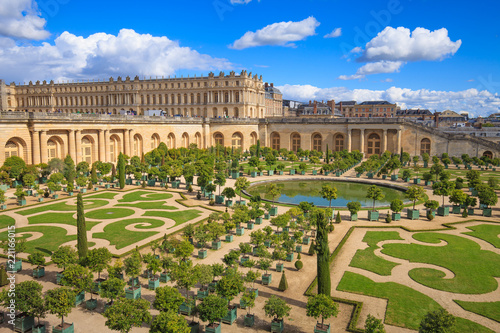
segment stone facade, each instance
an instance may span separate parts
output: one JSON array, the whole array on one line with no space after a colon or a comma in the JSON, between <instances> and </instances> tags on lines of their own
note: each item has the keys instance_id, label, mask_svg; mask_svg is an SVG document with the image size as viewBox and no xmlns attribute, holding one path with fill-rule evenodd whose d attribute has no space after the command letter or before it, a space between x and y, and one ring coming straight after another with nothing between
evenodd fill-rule
<instances>
[{"instance_id":1,"label":"stone facade","mask_svg":"<svg viewBox=\"0 0 500 333\"><path fill-rule=\"evenodd\" d=\"M342 114L342 116L352 118L361 118L382 117L387 118L396 116L397 106L396 104L392 104L386 101L366 101L358 104L354 101L341 101L336 104L337 108L339 108Z\"/></svg>"},{"instance_id":2,"label":"stone facade","mask_svg":"<svg viewBox=\"0 0 500 333\"><path fill-rule=\"evenodd\" d=\"M64 158L68 153L76 162L85 161L90 163L97 161L116 162L119 152L132 156L140 156L158 146L160 142L165 142L169 148L189 147L192 143L203 149L217 144L246 150L260 139L261 144L276 149L284 148L295 151L300 148L304 150L326 150L327 145L330 150L359 150L367 156L381 153L386 150L399 153L401 149L413 155L420 155L424 152L434 155L445 153L456 156L466 153L473 157L489 154L495 157L500 156L500 145L484 139L467 135L448 134L401 119L393 118L361 119L307 118L300 117L288 118L213 118L191 117L160 117L92 114L72 114L33 112L0 112L0 164L9 156L20 156L29 164L47 163L53 157Z\"/></svg>"}]
</instances>

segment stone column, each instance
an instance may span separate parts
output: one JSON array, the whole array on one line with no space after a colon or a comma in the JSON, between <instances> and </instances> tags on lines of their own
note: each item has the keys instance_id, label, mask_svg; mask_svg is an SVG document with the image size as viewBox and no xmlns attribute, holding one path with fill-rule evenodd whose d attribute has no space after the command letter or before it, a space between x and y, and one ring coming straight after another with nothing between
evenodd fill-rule
<instances>
[{"instance_id":1,"label":"stone column","mask_svg":"<svg viewBox=\"0 0 500 333\"><path fill-rule=\"evenodd\" d=\"M397 149L396 153L398 153L399 154L401 150L402 146L401 145L401 135L402 131L403 130L399 129L397 131Z\"/></svg>"},{"instance_id":2,"label":"stone column","mask_svg":"<svg viewBox=\"0 0 500 333\"><path fill-rule=\"evenodd\" d=\"M352 129L348 129L347 138L347 148L348 152L351 152L352 148Z\"/></svg>"},{"instance_id":3,"label":"stone column","mask_svg":"<svg viewBox=\"0 0 500 333\"><path fill-rule=\"evenodd\" d=\"M110 157L109 144L110 146L109 139L109 130L104 130L104 145L105 157L105 161L103 162L110 162Z\"/></svg>"},{"instance_id":4,"label":"stone column","mask_svg":"<svg viewBox=\"0 0 500 333\"><path fill-rule=\"evenodd\" d=\"M360 129L360 151L363 155L364 157L365 153L365 140L364 135L365 137L365 131L364 129Z\"/></svg>"},{"instance_id":5,"label":"stone column","mask_svg":"<svg viewBox=\"0 0 500 333\"><path fill-rule=\"evenodd\" d=\"M76 155L75 138L75 134L73 130L68 130L68 154L73 160L74 162L76 159Z\"/></svg>"},{"instance_id":6,"label":"stone column","mask_svg":"<svg viewBox=\"0 0 500 333\"><path fill-rule=\"evenodd\" d=\"M134 152L134 148L135 144L134 139L134 131L132 128L129 132L130 148L130 150L131 156L136 154L136 152ZM140 155L139 157L141 157Z\"/></svg>"},{"instance_id":7,"label":"stone column","mask_svg":"<svg viewBox=\"0 0 500 333\"><path fill-rule=\"evenodd\" d=\"M40 131L40 151L41 162L44 163L48 163L48 157L47 142L47 138L46 131L42 131L44 130Z\"/></svg>"},{"instance_id":8,"label":"stone column","mask_svg":"<svg viewBox=\"0 0 500 333\"><path fill-rule=\"evenodd\" d=\"M32 148L33 160L33 164L40 164L41 160L40 151L40 136L39 131L33 130L32 133Z\"/></svg>"},{"instance_id":9,"label":"stone column","mask_svg":"<svg viewBox=\"0 0 500 333\"><path fill-rule=\"evenodd\" d=\"M125 155L131 157L130 137L130 131L127 129L125 129L123 134L124 140L124 151Z\"/></svg>"},{"instance_id":10,"label":"stone column","mask_svg":"<svg viewBox=\"0 0 500 333\"><path fill-rule=\"evenodd\" d=\"M381 153L384 153L387 149L387 139L388 141L387 133L387 129L384 129L383 132L383 139L382 137L383 143L383 149Z\"/></svg>"},{"instance_id":11,"label":"stone column","mask_svg":"<svg viewBox=\"0 0 500 333\"><path fill-rule=\"evenodd\" d=\"M82 148L81 146L82 142L82 138L81 131L79 130L75 130L76 142L76 159L74 160L76 164L77 164L82 161Z\"/></svg>"},{"instance_id":12,"label":"stone column","mask_svg":"<svg viewBox=\"0 0 500 333\"><path fill-rule=\"evenodd\" d=\"M104 161L105 159L105 147L104 132L101 128L99 131L98 129L98 139L99 145L98 149L99 153L99 159L100 161Z\"/></svg>"}]
</instances>

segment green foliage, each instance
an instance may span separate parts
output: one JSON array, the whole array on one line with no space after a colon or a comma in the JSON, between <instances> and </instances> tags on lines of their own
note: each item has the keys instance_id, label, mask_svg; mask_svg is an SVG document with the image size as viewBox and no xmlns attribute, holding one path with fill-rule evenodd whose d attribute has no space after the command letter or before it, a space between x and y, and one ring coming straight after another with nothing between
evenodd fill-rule
<instances>
[{"instance_id":1,"label":"green foliage","mask_svg":"<svg viewBox=\"0 0 500 333\"><path fill-rule=\"evenodd\" d=\"M82 291L90 291L93 286L93 276L89 269L85 267L81 266L77 264L73 264L68 266L63 275L61 282L62 285L72 287L75 289L76 293L80 293Z\"/></svg>"},{"instance_id":2,"label":"green foliage","mask_svg":"<svg viewBox=\"0 0 500 333\"><path fill-rule=\"evenodd\" d=\"M45 317L46 309L44 305L42 291L43 288L41 284L35 281L24 281L16 284L15 292L13 292L8 289L3 290L0 295L0 301L6 309L14 302L16 311L25 312L28 316Z\"/></svg>"},{"instance_id":3,"label":"green foliage","mask_svg":"<svg viewBox=\"0 0 500 333\"><path fill-rule=\"evenodd\" d=\"M136 251L134 251L131 256L127 257L124 261L125 272L129 277L134 278L138 277L141 273L142 263L140 256L140 254Z\"/></svg>"},{"instance_id":4,"label":"green foliage","mask_svg":"<svg viewBox=\"0 0 500 333\"><path fill-rule=\"evenodd\" d=\"M332 298L323 294L316 294L316 295L309 297L306 307L306 315L313 318L318 319L320 316L322 319L322 326L324 323L324 319L327 319L333 316L336 317L339 312L338 308L338 304L333 301Z\"/></svg>"},{"instance_id":5,"label":"green foliage","mask_svg":"<svg viewBox=\"0 0 500 333\"><path fill-rule=\"evenodd\" d=\"M427 200L424 204L425 207L432 211L433 211L439 207L439 202L438 202L435 200Z\"/></svg>"},{"instance_id":6,"label":"green foliage","mask_svg":"<svg viewBox=\"0 0 500 333\"><path fill-rule=\"evenodd\" d=\"M45 256L40 252L36 252L32 254L31 253L28 257L28 261L33 265L35 265L39 268L41 266L45 265L46 259L45 261Z\"/></svg>"},{"instance_id":7,"label":"green foliage","mask_svg":"<svg viewBox=\"0 0 500 333\"><path fill-rule=\"evenodd\" d=\"M286 301L274 295L273 295L265 302L264 309L266 316L270 317L274 317L274 319L279 320L281 320L290 315L291 307L287 305Z\"/></svg>"},{"instance_id":8,"label":"green foliage","mask_svg":"<svg viewBox=\"0 0 500 333\"><path fill-rule=\"evenodd\" d=\"M396 213L398 213L402 211L404 206L404 204L402 200L398 199L394 199L391 203L390 206L391 210Z\"/></svg>"},{"instance_id":9,"label":"green foliage","mask_svg":"<svg viewBox=\"0 0 500 333\"><path fill-rule=\"evenodd\" d=\"M340 212L338 212L336 218L335 222L337 223L341 223L342 222L340 214Z\"/></svg>"},{"instance_id":10,"label":"green foliage","mask_svg":"<svg viewBox=\"0 0 500 333\"><path fill-rule=\"evenodd\" d=\"M61 246L52 254L51 258L53 262L57 265L57 267L65 269L67 265L75 264L77 262L78 258L77 252L73 247L69 246Z\"/></svg>"},{"instance_id":11,"label":"green foliage","mask_svg":"<svg viewBox=\"0 0 500 333\"><path fill-rule=\"evenodd\" d=\"M207 321L211 324L226 316L227 312L227 304L226 300L221 297L214 295L209 295L203 299L202 303L198 306L198 310L199 316L202 321Z\"/></svg>"},{"instance_id":12,"label":"green foliage","mask_svg":"<svg viewBox=\"0 0 500 333\"><path fill-rule=\"evenodd\" d=\"M324 294L330 297L331 287L330 271L329 262L330 252L328 244L328 238L327 221L324 210L319 209L314 211L312 219L314 224L317 226L317 242L315 248L317 255L317 264L318 286L318 294Z\"/></svg>"},{"instance_id":13,"label":"green foliage","mask_svg":"<svg viewBox=\"0 0 500 333\"><path fill-rule=\"evenodd\" d=\"M308 254L312 256L313 255L316 253L316 247L314 239L311 243L310 248L309 246Z\"/></svg>"},{"instance_id":14,"label":"green foliage","mask_svg":"<svg viewBox=\"0 0 500 333\"><path fill-rule=\"evenodd\" d=\"M348 202L346 206L351 214L357 214L361 208L361 203L357 201L350 201L352 202Z\"/></svg>"},{"instance_id":15,"label":"green foliage","mask_svg":"<svg viewBox=\"0 0 500 333\"><path fill-rule=\"evenodd\" d=\"M294 263L296 269L299 270L301 270L303 267L303 262L300 260L295 261L295 265Z\"/></svg>"},{"instance_id":16,"label":"green foliage","mask_svg":"<svg viewBox=\"0 0 500 333\"><path fill-rule=\"evenodd\" d=\"M186 319L182 315L178 314L174 311L170 311L166 312L160 312L160 314L153 319L149 333L190 333L191 329L187 323Z\"/></svg>"},{"instance_id":17,"label":"green foliage","mask_svg":"<svg viewBox=\"0 0 500 333\"><path fill-rule=\"evenodd\" d=\"M416 202L423 199L425 196L425 191L422 187L415 185L413 185L409 187L405 193L406 197L413 202L413 209L415 209Z\"/></svg>"},{"instance_id":18,"label":"green foliage","mask_svg":"<svg viewBox=\"0 0 500 333\"><path fill-rule=\"evenodd\" d=\"M280 281L279 285L278 290L282 291L286 291L288 288L288 284L284 270L283 272Z\"/></svg>"},{"instance_id":19,"label":"green foliage","mask_svg":"<svg viewBox=\"0 0 500 333\"><path fill-rule=\"evenodd\" d=\"M80 260L84 260L86 258L88 251L87 234L84 209L83 198L81 192L77 196L77 243L78 255Z\"/></svg>"},{"instance_id":20,"label":"green foliage","mask_svg":"<svg viewBox=\"0 0 500 333\"><path fill-rule=\"evenodd\" d=\"M172 279L176 282L176 286L185 290L187 295L189 290L198 282L199 278L199 270L193 266L191 261L181 261L178 265L173 268L171 273Z\"/></svg>"},{"instance_id":21,"label":"green foliage","mask_svg":"<svg viewBox=\"0 0 500 333\"><path fill-rule=\"evenodd\" d=\"M67 316L75 305L75 297L76 295L74 291L68 288L64 287L57 288L48 290L45 296L45 306L49 313L53 314L62 319L61 326L64 324L64 317Z\"/></svg>"},{"instance_id":22,"label":"green foliage","mask_svg":"<svg viewBox=\"0 0 500 333\"><path fill-rule=\"evenodd\" d=\"M373 185L368 188L366 198L374 200L373 201L373 209L371 210L375 211L375 204L376 200L381 200L385 197L380 188L376 185Z\"/></svg>"},{"instance_id":23,"label":"green foliage","mask_svg":"<svg viewBox=\"0 0 500 333\"><path fill-rule=\"evenodd\" d=\"M444 308L440 310L428 312L421 322L419 328L419 333L449 333L456 332L455 328L455 324L456 320L454 316L448 313Z\"/></svg>"},{"instance_id":24,"label":"green foliage","mask_svg":"<svg viewBox=\"0 0 500 333\"><path fill-rule=\"evenodd\" d=\"M155 299L153 303L153 307L161 312L167 312L171 311L176 312L178 311L180 306L185 300L185 299L177 289L173 287L167 286L162 287L155 288L155 295L156 293Z\"/></svg>"},{"instance_id":25,"label":"green foliage","mask_svg":"<svg viewBox=\"0 0 500 333\"><path fill-rule=\"evenodd\" d=\"M444 208L444 198L445 196L449 196L455 188L455 183L450 181L445 180L440 182L436 183L432 186L434 195L438 195L442 196L443 201L442 203Z\"/></svg>"},{"instance_id":26,"label":"green foliage","mask_svg":"<svg viewBox=\"0 0 500 333\"><path fill-rule=\"evenodd\" d=\"M378 319L370 314L369 314L365 322L365 333L385 333L385 328L383 323L382 320Z\"/></svg>"},{"instance_id":27,"label":"green foliage","mask_svg":"<svg viewBox=\"0 0 500 333\"><path fill-rule=\"evenodd\" d=\"M112 257L112 256L108 249L104 247L100 248L96 248L89 251L85 260L86 265L90 268L92 272L96 272L99 274L98 278L100 278L100 274L108 265Z\"/></svg>"},{"instance_id":28,"label":"green foliage","mask_svg":"<svg viewBox=\"0 0 500 333\"><path fill-rule=\"evenodd\" d=\"M236 268L231 268L226 271L226 275L223 276L218 282L216 288L216 294L227 299L228 304L240 293L245 290L244 284L244 280L240 272L238 272Z\"/></svg>"},{"instance_id":29,"label":"green foliage","mask_svg":"<svg viewBox=\"0 0 500 333\"><path fill-rule=\"evenodd\" d=\"M337 199L338 193L337 195L337 190L335 187L328 184L324 184L320 192L321 197L327 200L329 200L329 207L331 207L331 201L335 199Z\"/></svg>"},{"instance_id":30,"label":"green foliage","mask_svg":"<svg viewBox=\"0 0 500 333\"><path fill-rule=\"evenodd\" d=\"M123 333L129 332L134 327L140 327L144 323L150 324L152 317L149 311L150 304L147 300L141 299L127 299L121 298L116 301L114 305L108 308L102 315L107 318L105 324L109 329Z\"/></svg>"},{"instance_id":31,"label":"green foliage","mask_svg":"<svg viewBox=\"0 0 500 333\"><path fill-rule=\"evenodd\" d=\"M120 152L119 156L118 157L118 162L117 162L119 181L120 189L123 189L125 186L125 175L126 177L125 169L126 163L124 155Z\"/></svg>"},{"instance_id":32,"label":"green foliage","mask_svg":"<svg viewBox=\"0 0 500 333\"><path fill-rule=\"evenodd\" d=\"M119 297L123 297L125 294L125 289L126 283L122 280L116 277L110 276L107 280L103 281L100 285L99 292L100 296L104 298L110 299L110 302L113 303L113 300Z\"/></svg>"}]
</instances>

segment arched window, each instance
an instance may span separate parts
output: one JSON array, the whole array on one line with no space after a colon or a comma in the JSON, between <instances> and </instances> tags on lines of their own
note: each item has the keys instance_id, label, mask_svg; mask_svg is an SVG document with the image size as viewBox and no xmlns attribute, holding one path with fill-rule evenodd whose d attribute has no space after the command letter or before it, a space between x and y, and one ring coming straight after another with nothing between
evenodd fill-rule
<instances>
[{"instance_id":1,"label":"arched window","mask_svg":"<svg viewBox=\"0 0 500 333\"><path fill-rule=\"evenodd\" d=\"M189 147L189 135L186 133L185 132L182 136L182 147L187 148Z\"/></svg>"},{"instance_id":2,"label":"arched window","mask_svg":"<svg viewBox=\"0 0 500 333\"><path fill-rule=\"evenodd\" d=\"M426 153L430 155L431 151L431 143L429 139L427 138L425 138L421 140L420 155Z\"/></svg>"},{"instance_id":3,"label":"arched window","mask_svg":"<svg viewBox=\"0 0 500 333\"><path fill-rule=\"evenodd\" d=\"M238 149L242 148L242 140L243 138L241 134L239 133L234 133L232 136L232 148L234 149Z\"/></svg>"},{"instance_id":4,"label":"arched window","mask_svg":"<svg viewBox=\"0 0 500 333\"><path fill-rule=\"evenodd\" d=\"M320 152L322 151L322 138L321 134L317 133L318 134L314 134L312 140L313 146L312 144L312 149L317 151Z\"/></svg>"},{"instance_id":5,"label":"arched window","mask_svg":"<svg viewBox=\"0 0 500 333\"><path fill-rule=\"evenodd\" d=\"M381 151L381 142L380 137L377 133L373 133L369 135L368 140L368 150L367 152L368 156L375 155L380 155Z\"/></svg>"},{"instance_id":6,"label":"arched window","mask_svg":"<svg viewBox=\"0 0 500 333\"><path fill-rule=\"evenodd\" d=\"M334 147L335 151L340 151L344 150L344 136L340 134L338 134L335 136L334 143Z\"/></svg>"},{"instance_id":7,"label":"arched window","mask_svg":"<svg viewBox=\"0 0 500 333\"><path fill-rule=\"evenodd\" d=\"M271 145L272 149L276 150L280 150L280 135L278 133L274 132L271 136Z\"/></svg>"},{"instance_id":8,"label":"arched window","mask_svg":"<svg viewBox=\"0 0 500 333\"><path fill-rule=\"evenodd\" d=\"M202 147L202 138L200 133L198 131L195 135L195 143L199 149L200 148Z\"/></svg>"},{"instance_id":9,"label":"arched window","mask_svg":"<svg viewBox=\"0 0 500 333\"><path fill-rule=\"evenodd\" d=\"M90 164L92 164L92 157L93 147L92 142L88 137L84 137L83 139L82 137L82 143L81 147L82 151L82 161L84 161Z\"/></svg>"},{"instance_id":10,"label":"arched window","mask_svg":"<svg viewBox=\"0 0 500 333\"><path fill-rule=\"evenodd\" d=\"M296 153L301 146L301 138L300 134L296 133L295 133L291 135L291 150L295 152Z\"/></svg>"},{"instance_id":11,"label":"arched window","mask_svg":"<svg viewBox=\"0 0 500 333\"><path fill-rule=\"evenodd\" d=\"M484 157L487 157L491 159L493 158L493 155L491 151L485 151L483 154Z\"/></svg>"},{"instance_id":12,"label":"arched window","mask_svg":"<svg viewBox=\"0 0 500 333\"><path fill-rule=\"evenodd\" d=\"M257 134L256 132L252 132L250 136L251 138L251 145L256 145L257 143Z\"/></svg>"},{"instance_id":13,"label":"arched window","mask_svg":"<svg viewBox=\"0 0 500 333\"><path fill-rule=\"evenodd\" d=\"M142 155L142 140L141 136L136 134L135 136L134 134L133 151L134 155L137 156L141 157Z\"/></svg>"},{"instance_id":14,"label":"arched window","mask_svg":"<svg viewBox=\"0 0 500 333\"><path fill-rule=\"evenodd\" d=\"M176 148L175 145L175 135L172 133L170 133L167 138L167 146L169 149Z\"/></svg>"},{"instance_id":15,"label":"arched window","mask_svg":"<svg viewBox=\"0 0 500 333\"><path fill-rule=\"evenodd\" d=\"M220 145L224 146L224 138L222 134L218 132L214 134L214 144L216 145Z\"/></svg>"},{"instance_id":16,"label":"arched window","mask_svg":"<svg viewBox=\"0 0 500 333\"><path fill-rule=\"evenodd\" d=\"M5 157L6 159L12 156L17 156L22 157L21 149L22 149L21 145L13 141L10 141L10 140L6 143L5 148ZM38 134L38 132L35 133Z\"/></svg>"},{"instance_id":17,"label":"arched window","mask_svg":"<svg viewBox=\"0 0 500 333\"><path fill-rule=\"evenodd\" d=\"M158 147L160 142L160 140L159 135L155 133L151 137L151 150L152 150Z\"/></svg>"},{"instance_id":18,"label":"arched window","mask_svg":"<svg viewBox=\"0 0 500 333\"><path fill-rule=\"evenodd\" d=\"M121 152L120 145L120 140L118 136L116 135L112 135L110 138L110 144L109 148L110 156L110 161L108 162L116 162L118 158L119 153Z\"/></svg>"}]
</instances>

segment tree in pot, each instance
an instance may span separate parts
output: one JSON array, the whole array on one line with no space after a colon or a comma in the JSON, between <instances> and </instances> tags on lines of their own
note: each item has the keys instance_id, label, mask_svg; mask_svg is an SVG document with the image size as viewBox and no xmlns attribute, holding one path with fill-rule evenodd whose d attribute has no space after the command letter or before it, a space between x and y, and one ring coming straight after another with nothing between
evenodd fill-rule
<instances>
[{"instance_id":1,"label":"tree in pot","mask_svg":"<svg viewBox=\"0 0 500 333\"><path fill-rule=\"evenodd\" d=\"M20 205L24 205L26 204L25 199L26 193L24 190L22 185L18 185L14 194L17 198L18 202Z\"/></svg>"},{"instance_id":2,"label":"tree in pot","mask_svg":"<svg viewBox=\"0 0 500 333\"><path fill-rule=\"evenodd\" d=\"M83 198L81 192L77 196L77 245L78 253L80 261L83 261L86 257L88 252L87 235L86 224L85 220L84 209Z\"/></svg>"},{"instance_id":3,"label":"tree in pot","mask_svg":"<svg viewBox=\"0 0 500 333\"><path fill-rule=\"evenodd\" d=\"M123 333L128 333L134 327L139 327L143 325L143 323L149 324L153 318L149 312L150 305L149 301L142 299L131 299L119 298L114 305L108 308L102 315L107 319L105 324L109 329Z\"/></svg>"},{"instance_id":4,"label":"tree in pot","mask_svg":"<svg viewBox=\"0 0 500 333\"><path fill-rule=\"evenodd\" d=\"M166 312L170 311L177 312L182 303L185 301L185 298L176 288L168 286L160 287L155 289L155 299L153 303L153 307L161 312Z\"/></svg>"},{"instance_id":5,"label":"tree in pot","mask_svg":"<svg viewBox=\"0 0 500 333\"><path fill-rule=\"evenodd\" d=\"M328 239L327 220L325 216L324 210L320 209L313 210L313 215L312 219L317 227L317 241L315 246L315 250L317 254L317 265L318 287L318 293L323 294L330 296L331 289L331 285L329 261L330 253L328 243Z\"/></svg>"},{"instance_id":6,"label":"tree in pot","mask_svg":"<svg viewBox=\"0 0 500 333\"><path fill-rule=\"evenodd\" d=\"M392 215L392 220L396 221L400 220L400 213L403 209L404 205L402 200L398 199L395 199L391 202L390 207L393 212Z\"/></svg>"},{"instance_id":7,"label":"tree in pot","mask_svg":"<svg viewBox=\"0 0 500 333\"><path fill-rule=\"evenodd\" d=\"M72 289L65 287L60 287L58 288L48 290L45 296L45 306L49 313L53 314L60 318L61 318L61 324L55 327L60 331L62 331L73 324L64 323L64 317L69 315L73 307L75 307L75 293Z\"/></svg>"},{"instance_id":8,"label":"tree in pot","mask_svg":"<svg viewBox=\"0 0 500 333\"><path fill-rule=\"evenodd\" d=\"M456 189L451 192L451 193L449 197L449 202L454 204L453 211L453 213L460 213L461 206L463 206L467 197L466 193L462 190L460 189Z\"/></svg>"},{"instance_id":9,"label":"tree in pot","mask_svg":"<svg viewBox=\"0 0 500 333\"><path fill-rule=\"evenodd\" d=\"M101 272L107 267L112 257L112 255L107 248L101 247L103 248L96 248L88 251L85 261L86 266L93 272L98 274L98 278L96 282L99 283L102 281L100 277Z\"/></svg>"},{"instance_id":10,"label":"tree in pot","mask_svg":"<svg viewBox=\"0 0 500 333\"><path fill-rule=\"evenodd\" d=\"M77 251L73 247L67 246L62 246L52 253L51 259L58 267L63 269L63 271L58 273L58 278L61 279L64 273L66 266L74 264L78 261L78 256Z\"/></svg>"},{"instance_id":11,"label":"tree in pot","mask_svg":"<svg viewBox=\"0 0 500 333\"><path fill-rule=\"evenodd\" d=\"M347 205L346 205L350 213L351 221L357 221L358 217L357 218L357 214L361 209L361 203L357 201L350 201L352 202L348 202Z\"/></svg>"},{"instance_id":12,"label":"tree in pot","mask_svg":"<svg viewBox=\"0 0 500 333\"><path fill-rule=\"evenodd\" d=\"M219 296L214 295L210 295L206 297L198 307L199 318L203 321L209 321L207 328L212 329L213 333L221 324L215 322L227 315L227 301Z\"/></svg>"},{"instance_id":13,"label":"tree in pot","mask_svg":"<svg viewBox=\"0 0 500 333\"><path fill-rule=\"evenodd\" d=\"M93 292L94 288L93 281L93 275L90 270L86 267L81 266L77 264L74 264L67 267L61 280L61 284L65 286L73 287L77 295L85 291L90 292L91 298L87 305L89 309L95 308L96 302L93 298Z\"/></svg>"},{"instance_id":14,"label":"tree in pot","mask_svg":"<svg viewBox=\"0 0 500 333\"><path fill-rule=\"evenodd\" d=\"M277 211L277 207L276 209L275 204L276 198L278 198L281 194L282 188L277 185L278 184L271 183L268 188L267 193L272 199L272 206L270 214L273 216L276 215Z\"/></svg>"},{"instance_id":15,"label":"tree in pot","mask_svg":"<svg viewBox=\"0 0 500 333\"><path fill-rule=\"evenodd\" d=\"M494 189L493 189L486 185L484 185L478 189L478 197L481 204L486 207L483 210L483 215L486 216L491 216L491 210L490 206L492 206L496 205L498 201L498 197Z\"/></svg>"},{"instance_id":16,"label":"tree in pot","mask_svg":"<svg viewBox=\"0 0 500 333\"><path fill-rule=\"evenodd\" d=\"M240 200L241 202L241 196L243 191L247 189L250 185L250 182L244 177L239 177L236 181L234 186L239 193Z\"/></svg>"},{"instance_id":17,"label":"tree in pot","mask_svg":"<svg viewBox=\"0 0 500 333\"><path fill-rule=\"evenodd\" d=\"M331 201L337 199L338 194L337 193L337 188L333 186L326 184L324 184L321 189L319 194L320 194L322 198L328 200L329 202L329 208L331 208ZM330 215L329 220L331 217Z\"/></svg>"},{"instance_id":18,"label":"tree in pot","mask_svg":"<svg viewBox=\"0 0 500 333\"><path fill-rule=\"evenodd\" d=\"M410 170L406 169L404 169L402 175L403 180L407 182L411 177L412 175Z\"/></svg>"},{"instance_id":19,"label":"tree in pot","mask_svg":"<svg viewBox=\"0 0 500 333\"><path fill-rule=\"evenodd\" d=\"M413 202L413 206L412 210L408 210L408 218L413 219L418 219L419 213L419 211L415 209L416 202L422 200L425 196L425 191L422 187L415 185L413 185L409 187L405 193L405 195L409 200Z\"/></svg>"},{"instance_id":20,"label":"tree in pot","mask_svg":"<svg viewBox=\"0 0 500 333\"><path fill-rule=\"evenodd\" d=\"M227 300L226 307L227 305L227 316L225 316L227 320L223 319L223 321L232 324L236 319L236 307L231 305L231 301L240 293L245 290L244 284L244 280L242 274L235 268L230 268L226 270L226 274L219 280L215 289L218 296L220 296Z\"/></svg>"},{"instance_id":21,"label":"tree in pot","mask_svg":"<svg viewBox=\"0 0 500 333\"><path fill-rule=\"evenodd\" d=\"M444 200L445 196L449 196L455 188L455 182L454 182L446 180L435 183L432 187L433 189L433 194L436 195L442 196L442 206L441 211L437 210L440 215L444 216L448 215L448 211L446 206L445 208Z\"/></svg>"},{"instance_id":22,"label":"tree in pot","mask_svg":"<svg viewBox=\"0 0 500 333\"><path fill-rule=\"evenodd\" d=\"M276 325L280 329L277 331L281 332L283 327L283 321L285 317L289 317L291 309L291 307L287 305L286 301L273 295L265 302L264 309L265 313L267 317L271 317L273 318L271 326Z\"/></svg>"},{"instance_id":23,"label":"tree in pot","mask_svg":"<svg viewBox=\"0 0 500 333\"><path fill-rule=\"evenodd\" d=\"M208 284L212 282L214 278L213 269L211 265L201 264L197 264L194 268L198 270L198 281L197 281L201 286L200 290L199 297L203 298L203 297L208 295Z\"/></svg>"},{"instance_id":24,"label":"tree in pot","mask_svg":"<svg viewBox=\"0 0 500 333\"><path fill-rule=\"evenodd\" d=\"M44 255L40 252L36 252L28 256L28 260L31 264L36 266L36 267L33 271L33 277L37 278L39 277L43 277L45 274L44 268L40 266L44 266L46 261Z\"/></svg>"},{"instance_id":25,"label":"tree in pot","mask_svg":"<svg viewBox=\"0 0 500 333\"><path fill-rule=\"evenodd\" d=\"M232 187L226 187L221 193L221 195L227 198L227 200L231 201L236 195L236 193Z\"/></svg>"},{"instance_id":26,"label":"tree in pot","mask_svg":"<svg viewBox=\"0 0 500 333\"><path fill-rule=\"evenodd\" d=\"M375 204L377 200L382 200L385 196L380 188L376 185L372 185L368 188L366 198L371 199L373 200L373 204L372 209L369 213L369 220L378 220L378 211L375 210Z\"/></svg>"},{"instance_id":27,"label":"tree in pot","mask_svg":"<svg viewBox=\"0 0 500 333\"><path fill-rule=\"evenodd\" d=\"M323 294L316 294L316 295L309 297L306 307L306 315L313 318L318 319L320 316L322 320L321 323L317 323L315 333L316 331L325 332L329 331L330 325L324 325L324 319L327 319L333 316L335 317L339 314L338 304L333 301L332 298Z\"/></svg>"},{"instance_id":28,"label":"tree in pot","mask_svg":"<svg viewBox=\"0 0 500 333\"><path fill-rule=\"evenodd\" d=\"M190 333L191 329L187 323L186 319L180 314L174 311L163 311L153 319L149 332L152 333Z\"/></svg>"},{"instance_id":29,"label":"tree in pot","mask_svg":"<svg viewBox=\"0 0 500 333\"><path fill-rule=\"evenodd\" d=\"M192 287L195 286L199 279L199 272L198 268L194 267L191 261L186 262L182 261L172 270L172 278L176 283L177 288L185 290L185 294L186 300L189 299L189 292Z\"/></svg>"},{"instance_id":30,"label":"tree in pot","mask_svg":"<svg viewBox=\"0 0 500 333\"><path fill-rule=\"evenodd\" d=\"M124 289L126 285L125 281L122 280L115 277L110 277L101 283L99 292L100 296L104 298L109 299L108 306L112 306L115 299L122 297L125 295Z\"/></svg>"},{"instance_id":31,"label":"tree in pot","mask_svg":"<svg viewBox=\"0 0 500 333\"><path fill-rule=\"evenodd\" d=\"M427 200L424 204L424 206L428 209L427 216L428 219L431 220L433 219L435 214L435 210L439 207L439 202L435 200Z\"/></svg>"},{"instance_id":32,"label":"tree in pot","mask_svg":"<svg viewBox=\"0 0 500 333\"><path fill-rule=\"evenodd\" d=\"M221 171L222 172L218 172L215 176L214 184L218 185L219 191L219 198L221 195L221 187L223 187L226 183L226 178L225 173Z\"/></svg>"},{"instance_id":33,"label":"tree in pot","mask_svg":"<svg viewBox=\"0 0 500 333\"><path fill-rule=\"evenodd\" d=\"M133 288L137 283L138 281L138 277L141 273L142 263L140 255L136 250L132 255L128 257L124 260L125 274L130 277L129 282Z\"/></svg>"}]
</instances>

